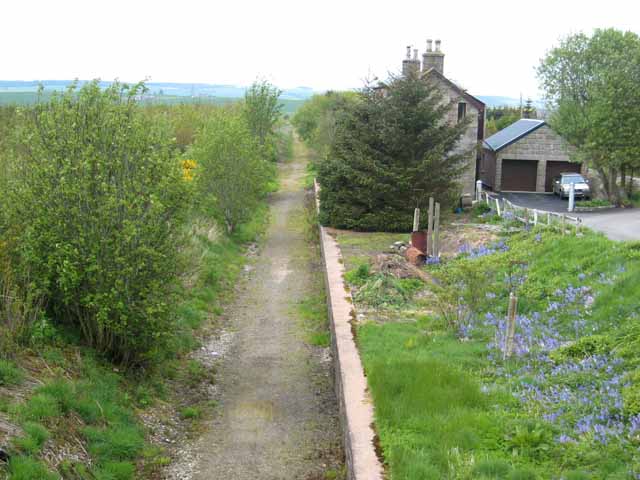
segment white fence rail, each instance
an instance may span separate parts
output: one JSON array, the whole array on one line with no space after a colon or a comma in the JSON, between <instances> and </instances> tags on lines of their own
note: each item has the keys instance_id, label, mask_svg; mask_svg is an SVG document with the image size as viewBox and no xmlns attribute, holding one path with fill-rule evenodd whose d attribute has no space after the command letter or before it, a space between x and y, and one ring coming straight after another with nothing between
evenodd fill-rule
<instances>
[{"instance_id":1,"label":"white fence rail","mask_svg":"<svg viewBox=\"0 0 640 480\"><path fill-rule=\"evenodd\" d=\"M572 216L566 214L528 208L519 206L506 199L485 191L480 191L480 201L484 202L492 208L501 217L510 217L527 225L550 227L556 226L561 228L562 233L565 234L565 226L575 226L575 233L579 233L582 227L582 219L578 217Z\"/></svg>"}]
</instances>

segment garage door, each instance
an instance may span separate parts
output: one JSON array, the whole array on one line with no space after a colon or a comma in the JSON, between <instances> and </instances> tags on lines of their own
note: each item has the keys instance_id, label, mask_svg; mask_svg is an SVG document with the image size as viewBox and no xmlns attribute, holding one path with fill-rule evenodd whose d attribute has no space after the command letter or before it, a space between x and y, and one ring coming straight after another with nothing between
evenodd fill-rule
<instances>
[{"instance_id":1,"label":"garage door","mask_svg":"<svg viewBox=\"0 0 640 480\"><path fill-rule=\"evenodd\" d=\"M502 182L501 189L504 191L536 191L536 182L538 161L528 160L502 160Z\"/></svg>"},{"instance_id":2,"label":"garage door","mask_svg":"<svg viewBox=\"0 0 640 480\"><path fill-rule=\"evenodd\" d=\"M581 164L572 162L556 161L547 161L546 167L545 190L547 192L553 192L553 187L552 183L554 177L562 173L570 172L574 172L579 173L581 168Z\"/></svg>"}]
</instances>

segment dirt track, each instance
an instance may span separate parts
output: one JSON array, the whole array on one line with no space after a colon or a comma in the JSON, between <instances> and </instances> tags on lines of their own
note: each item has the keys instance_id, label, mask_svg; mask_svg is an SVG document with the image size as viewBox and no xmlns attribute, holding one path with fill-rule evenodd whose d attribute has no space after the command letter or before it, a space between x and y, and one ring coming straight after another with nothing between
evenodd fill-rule
<instances>
[{"instance_id":1,"label":"dirt track","mask_svg":"<svg viewBox=\"0 0 640 480\"><path fill-rule=\"evenodd\" d=\"M340 435L327 350L305 345L301 323L296 317L295 304L304 298L310 287L313 273L310 268L303 228L299 219L303 210L304 196L302 182L305 166L304 151L298 143L294 161L281 167L281 190L272 197L271 208L272 220L264 246L238 292L236 303L226 309L226 326L220 334L228 344L218 367L218 413L193 448L194 458L190 474L178 477L200 480L229 480L324 479L327 470L336 468L340 460ZM212 339L212 348L219 348L218 339Z\"/></svg>"}]
</instances>

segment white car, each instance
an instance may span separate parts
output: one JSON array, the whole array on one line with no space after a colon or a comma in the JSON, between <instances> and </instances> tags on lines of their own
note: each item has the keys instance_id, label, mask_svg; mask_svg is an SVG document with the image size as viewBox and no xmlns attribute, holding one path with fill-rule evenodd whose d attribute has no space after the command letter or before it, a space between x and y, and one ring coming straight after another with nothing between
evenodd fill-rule
<instances>
[{"instance_id":1,"label":"white car","mask_svg":"<svg viewBox=\"0 0 640 480\"><path fill-rule=\"evenodd\" d=\"M588 199L591 197L591 192L588 179L587 181L582 175L578 173L563 173L553 179L553 193L560 196L560 198L569 198L570 186L573 182L574 186L575 198Z\"/></svg>"}]
</instances>

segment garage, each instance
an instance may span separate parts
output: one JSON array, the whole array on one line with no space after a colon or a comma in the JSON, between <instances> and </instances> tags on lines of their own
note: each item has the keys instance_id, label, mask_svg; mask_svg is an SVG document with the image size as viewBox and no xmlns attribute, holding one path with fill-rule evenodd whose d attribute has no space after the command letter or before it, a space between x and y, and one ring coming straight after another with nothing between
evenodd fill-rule
<instances>
[{"instance_id":1,"label":"garage","mask_svg":"<svg viewBox=\"0 0 640 480\"><path fill-rule=\"evenodd\" d=\"M581 169L581 164L573 162L559 161L547 161L546 167L545 188L546 192L553 192L553 178L563 173L571 172L580 173Z\"/></svg>"},{"instance_id":2,"label":"garage","mask_svg":"<svg viewBox=\"0 0 640 480\"><path fill-rule=\"evenodd\" d=\"M502 190L507 191L536 191L536 185L538 161L532 160L512 160L504 159L502 162Z\"/></svg>"},{"instance_id":3,"label":"garage","mask_svg":"<svg viewBox=\"0 0 640 480\"><path fill-rule=\"evenodd\" d=\"M534 119L520 119L489 137L483 143L482 158L479 175L483 185L496 191L529 192L543 193L552 191L552 182L554 177L563 172L580 172L580 164L570 162L574 149L542 120Z\"/></svg>"}]
</instances>

